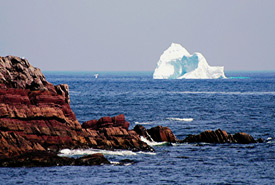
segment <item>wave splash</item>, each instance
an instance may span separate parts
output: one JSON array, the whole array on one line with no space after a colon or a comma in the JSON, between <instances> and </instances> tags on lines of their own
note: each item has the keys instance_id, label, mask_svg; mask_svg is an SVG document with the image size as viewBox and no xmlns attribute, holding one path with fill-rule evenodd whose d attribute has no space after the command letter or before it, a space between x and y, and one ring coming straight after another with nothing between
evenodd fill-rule
<instances>
[{"instance_id":1,"label":"wave splash","mask_svg":"<svg viewBox=\"0 0 275 185\"><path fill-rule=\"evenodd\" d=\"M167 142L160 142L150 141L145 138L142 136L140 137L142 141L146 143L150 146L161 146L166 145L169 143Z\"/></svg>"},{"instance_id":2,"label":"wave splash","mask_svg":"<svg viewBox=\"0 0 275 185\"><path fill-rule=\"evenodd\" d=\"M139 151L141 152L136 152L125 150L115 150L113 151L109 150L91 149L62 149L61 151L60 149L58 156L65 157L71 157L78 156L89 155L97 153L101 153L104 155L108 155L125 156L132 156L140 154L152 155L156 155L156 153L152 152L145 152Z\"/></svg>"},{"instance_id":3,"label":"wave splash","mask_svg":"<svg viewBox=\"0 0 275 185\"><path fill-rule=\"evenodd\" d=\"M166 118L169 120L174 121L187 122L191 122L195 119L193 118Z\"/></svg>"}]
</instances>

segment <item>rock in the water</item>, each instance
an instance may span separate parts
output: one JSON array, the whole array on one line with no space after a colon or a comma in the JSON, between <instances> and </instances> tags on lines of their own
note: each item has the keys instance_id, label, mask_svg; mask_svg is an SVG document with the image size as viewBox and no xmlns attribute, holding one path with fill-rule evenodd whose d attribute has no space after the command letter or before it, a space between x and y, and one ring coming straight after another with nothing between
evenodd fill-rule
<instances>
[{"instance_id":1,"label":"rock in the water","mask_svg":"<svg viewBox=\"0 0 275 185\"><path fill-rule=\"evenodd\" d=\"M174 143L178 141L176 137L171 130L167 127L157 126L158 127L154 127L148 130L148 132L151 136L151 137L154 141L161 142L165 141L169 142Z\"/></svg>"},{"instance_id":2,"label":"rock in the water","mask_svg":"<svg viewBox=\"0 0 275 185\"><path fill-rule=\"evenodd\" d=\"M101 118L97 121L89 121L81 126L70 107L69 89L68 85L64 84L55 86L46 80L40 69L34 67L25 59L8 55L7 57L0 57L0 159L20 155L28 152L41 151L49 151L57 152L61 149L68 148L86 148L115 149L146 150L150 151L153 149L139 139L135 133L128 131L129 124L125 119L124 115L120 115L113 117L105 117Z\"/></svg>"},{"instance_id":3,"label":"rock in the water","mask_svg":"<svg viewBox=\"0 0 275 185\"><path fill-rule=\"evenodd\" d=\"M100 153L84 156L77 159L57 156L56 153L54 153L43 151L34 151L12 157L3 159L0 159L0 167L37 167L58 166L90 166L95 165L110 164L110 162Z\"/></svg>"},{"instance_id":4,"label":"rock in the water","mask_svg":"<svg viewBox=\"0 0 275 185\"><path fill-rule=\"evenodd\" d=\"M134 130L138 135L143 137L147 139L149 141L153 141L153 140L145 127L141 125L136 125L134 128Z\"/></svg>"},{"instance_id":5,"label":"rock in the water","mask_svg":"<svg viewBox=\"0 0 275 185\"><path fill-rule=\"evenodd\" d=\"M88 155L81 157L77 159L76 159L74 164L77 166L88 166L95 165L110 164L110 162L105 158L103 154L99 153L95 153L97 154Z\"/></svg>"},{"instance_id":6,"label":"rock in the water","mask_svg":"<svg viewBox=\"0 0 275 185\"><path fill-rule=\"evenodd\" d=\"M51 153L44 151L36 151L34 152L30 152L26 153L16 156L4 159L0 159L0 166L3 167L39 167L54 166L58 166L73 165L71 164L75 161L74 160L73 158L64 157L60 157L53 153Z\"/></svg>"},{"instance_id":7,"label":"rock in the water","mask_svg":"<svg viewBox=\"0 0 275 185\"><path fill-rule=\"evenodd\" d=\"M169 142L174 143L178 142L178 140L171 130L167 127L157 126L147 130L146 128L145 128L141 125L136 125L134 129L138 135L143 137L147 139L148 141L163 142Z\"/></svg>"},{"instance_id":8,"label":"rock in the water","mask_svg":"<svg viewBox=\"0 0 275 185\"><path fill-rule=\"evenodd\" d=\"M216 131L208 130L207 130L203 132L198 135L190 135L180 142L199 143L197 142L214 143L238 143L245 144L252 143L256 143L256 142L252 136L248 134L244 133L237 133L233 135L232 134L228 134L227 132L223 130L217 129Z\"/></svg>"},{"instance_id":9,"label":"rock in the water","mask_svg":"<svg viewBox=\"0 0 275 185\"><path fill-rule=\"evenodd\" d=\"M234 133L233 137L237 143L246 144L252 143L256 143L255 139L250 135L246 133L240 132L235 134Z\"/></svg>"}]
</instances>

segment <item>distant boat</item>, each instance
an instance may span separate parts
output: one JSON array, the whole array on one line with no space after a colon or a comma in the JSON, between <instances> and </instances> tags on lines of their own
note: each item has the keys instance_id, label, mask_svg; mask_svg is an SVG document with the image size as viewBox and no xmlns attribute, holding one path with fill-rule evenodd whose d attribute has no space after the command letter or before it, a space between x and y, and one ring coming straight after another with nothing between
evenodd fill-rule
<instances>
[{"instance_id":1,"label":"distant boat","mask_svg":"<svg viewBox=\"0 0 275 185\"><path fill-rule=\"evenodd\" d=\"M99 74L94 74L94 77L97 78L98 78Z\"/></svg>"}]
</instances>

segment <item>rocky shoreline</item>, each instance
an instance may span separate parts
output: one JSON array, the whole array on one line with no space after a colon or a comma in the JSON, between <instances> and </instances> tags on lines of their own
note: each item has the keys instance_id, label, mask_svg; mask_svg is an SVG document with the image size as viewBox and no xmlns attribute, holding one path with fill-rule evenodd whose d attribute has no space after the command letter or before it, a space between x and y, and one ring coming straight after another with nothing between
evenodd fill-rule
<instances>
[{"instance_id":1,"label":"rocky shoreline","mask_svg":"<svg viewBox=\"0 0 275 185\"><path fill-rule=\"evenodd\" d=\"M237 133L233 135L228 134L224 131L219 130L213 131L205 131L198 135L191 135L183 140L178 140L171 130L167 127L158 126L147 130L142 125L137 125L133 130L129 130L130 123L126 121L124 114L113 117L103 117L98 120L85 121L81 126L70 107L69 86L66 84L54 85L46 81L45 77L42 73L40 69L34 67L25 59L13 56L6 57L0 57L0 166L10 167L21 166L46 166L69 165L90 165L109 164L108 160L101 154L94 154L77 159L60 157L56 155L61 149L70 148L68 149L86 148L105 149L109 150L120 149L136 151L154 151L154 149L146 143L141 140L141 136L150 141L160 142L165 141L173 143L181 142L234 143L247 143L264 142L261 139L256 141L251 135L244 133Z\"/></svg>"}]
</instances>

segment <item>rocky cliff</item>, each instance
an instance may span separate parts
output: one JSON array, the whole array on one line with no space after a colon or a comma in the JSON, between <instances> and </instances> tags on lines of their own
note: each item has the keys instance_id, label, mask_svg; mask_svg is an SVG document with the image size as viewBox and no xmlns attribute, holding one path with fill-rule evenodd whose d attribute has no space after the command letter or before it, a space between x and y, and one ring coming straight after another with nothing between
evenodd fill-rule
<instances>
[{"instance_id":1,"label":"rocky cliff","mask_svg":"<svg viewBox=\"0 0 275 185\"><path fill-rule=\"evenodd\" d=\"M0 150L0 158L10 157L32 151L57 151L63 148L86 148L91 147L96 148L113 149L118 148L136 150L154 150L140 139L136 133L128 131L129 123L125 121L124 115L120 115L114 118L106 117L99 119L96 123L96 127L88 128L88 125L94 121L87 122L82 127L76 118L70 107L69 89L68 85L64 84L55 86L46 81L45 77L39 69L34 67L25 59L8 55L7 57L0 57Z\"/></svg>"},{"instance_id":2,"label":"rocky cliff","mask_svg":"<svg viewBox=\"0 0 275 185\"><path fill-rule=\"evenodd\" d=\"M61 149L68 148L72 149L79 148L122 149L137 151L141 150L146 151L153 151L154 149L140 139L141 136L150 141L155 141L160 142L165 141L174 143L177 142L197 142L220 143L252 143L256 142L253 137L245 133L239 133L231 135L222 130L210 131L205 131L198 135L191 135L181 141L177 139L170 129L167 127L158 126L147 130L142 125L138 125L132 130L128 130L130 123L126 121L123 114L113 117L103 117L97 120L92 120L85 122L81 125L76 118L70 107L69 86L65 84L54 85L46 81L45 77L39 69L34 67L25 59L8 55L7 57L0 57L0 166L41 166L54 165L60 164L67 165L81 165L98 164L103 160L102 155L84 157L79 160L60 158L55 154ZM18 165L15 161L19 161ZM262 140L257 141L262 143Z\"/></svg>"}]
</instances>

